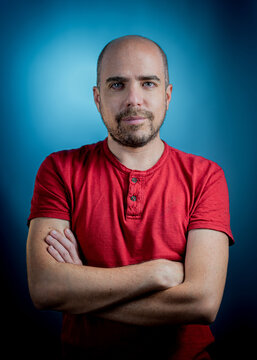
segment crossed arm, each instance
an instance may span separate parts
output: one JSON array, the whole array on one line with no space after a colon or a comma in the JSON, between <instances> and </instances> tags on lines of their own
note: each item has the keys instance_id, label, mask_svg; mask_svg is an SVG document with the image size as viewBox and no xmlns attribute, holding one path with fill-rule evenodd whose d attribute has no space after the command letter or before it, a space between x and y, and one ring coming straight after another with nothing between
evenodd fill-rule
<instances>
[{"instance_id":1,"label":"crossed arm","mask_svg":"<svg viewBox=\"0 0 257 360\"><path fill-rule=\"evenodd\" d=\"M228 258L228 237L223 233L207 229L191 230L188 236L185 264L163 259L149 261L140 264L114 268L100 268L83 265L79 257L76 240L71 232L68 232L69 222L62 220L43 218L38 218L31 221L27 246L28 276L30 292L35 305L41 309L52 309L74 313L93 313L97 316L111 320L138 325L146 325L198 323L210 323L214 320L220 305L225 283ZM52 230L56 231L55 235Z\"/></svg>"}]
</instances>

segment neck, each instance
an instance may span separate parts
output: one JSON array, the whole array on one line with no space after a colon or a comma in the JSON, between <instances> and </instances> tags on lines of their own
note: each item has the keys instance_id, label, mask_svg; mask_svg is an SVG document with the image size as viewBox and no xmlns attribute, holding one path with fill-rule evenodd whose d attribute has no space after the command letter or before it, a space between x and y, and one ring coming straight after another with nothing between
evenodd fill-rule
<instances>
[{"instance_id":1,"label":"neck","mask_svg":"<svg viewBox=\"0 0 257 360\"><path fill-rule=\"evenodd\" d=\"M121 163L128 168L132 170L136 170L143 171L148 170L156 164L160 158L164 150L164 143L160 138L159 133L156 137L143 147L135 148L121 145L117 142L108 134L108 146L110 150Z\"/></svg>"}]
</instances>

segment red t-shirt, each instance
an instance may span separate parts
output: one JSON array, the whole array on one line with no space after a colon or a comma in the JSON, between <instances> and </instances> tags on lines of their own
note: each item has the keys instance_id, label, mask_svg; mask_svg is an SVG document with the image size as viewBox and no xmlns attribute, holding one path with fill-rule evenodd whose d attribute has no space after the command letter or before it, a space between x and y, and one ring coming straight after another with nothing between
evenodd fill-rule
<instances>
[{"instance_id":1,"label":"red t-shirt","mask_svg":"<svg viewBox=\"0 0 257 360\"><path fill-rule=\"evenodd\" d=\"M77 149L57 152L48 156L42 164L37 174L29 219L40 217L48 217L68 220L83 252L87 265L101 267L115 267L138 263L149 260L161 258L184 262L187 234L190 229L207 228L224 232L229 236L230 244L234 242L230 227L229 202L227 186L223 171L217 164L202 157L184 153L171 147L165 143L165 149L159 161L151 168L145 171L131 170L121 164L111 152L106 139L96 144L87 145ZM121 354L116 358L123 359L134 354L145 356L157 354L160 359L205 359L209 357L197 357L214 339L208 326L196 325L145 327L124 324L105 320L89 315L64 315L62 334L63 342L79 348L85 348L93 356L105 356L109 353Z\"/></svg>"}]
</instances>

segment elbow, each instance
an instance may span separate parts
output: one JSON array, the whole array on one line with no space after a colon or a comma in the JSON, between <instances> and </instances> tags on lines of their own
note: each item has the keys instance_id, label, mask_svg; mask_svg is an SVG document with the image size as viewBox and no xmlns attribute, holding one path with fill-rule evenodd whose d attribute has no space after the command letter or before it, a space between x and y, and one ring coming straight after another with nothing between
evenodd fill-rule
<instances>
[{"instance_id":1,"label":"elbow","mask_svg":"<svg viewBox=\"0 0 257 360\"><path fill-rule=\"evenodd\" d=\"M217 313L218 312L212 309L206 309L206 310L201 312L200 317L200 323L205 325L209 325L213 323L215 321Z\"/></svg>"},{"instance_id":2,"label":"elbow","mask_svg":"<svg viewBox=\"0 0 257 360\"><path fill-rule=\"evenodd\" d=\"M49 285L45 284L41 282L37 282L36 284L29 284L29 291L31 299L33 304L37 310L58 310L58 305L56 301L56 297L54 292Z\"/></svg>"},{"instance_id":3,"label":"elbow","mask_svg":"<svg viewBox=\"0 0 257 360\"><path fill-rule=\"evenodd\" d=\"M187 324L196 324L209 325L213 323L216 319L219 309L222 297L221 292L206 286L198 286L188 281L183 283L186 290L183 291L184 297L184 303L185 305L185 297L188 311L186 312L187 316L185 319Z\"/></svg>"},{"instance_id":4,"label":"elbow","mask_svg":"<svg viewBox=\"0 0 257 360\"><path fill-rule=\"evenodd\" d=\"M31 296L32 302L34 306L37 310L49 310L49 308L48 304L41 299L34 296Z\"/></svg>"},{"instance_id":5,"label":"elbow","mask_svg":"<svg viewBox=\"0 0 257 360\"><path fill-rule=\"evenodd\" d=\"M71 314L77 314L82 312L80 311L76 311L72 303L69 299L66 291L62 287L55 283L50 282L43 280L45 281L39 281L33 284L29 282L29 291L32 302L34 306L37 310L52 310L64 312Z\"/></svg>"},{"instance_id":6,"label":"elbow","mask_svg":"<svg viewBox=\"0 0 257 360\"><path fill-rule=\"evenodd\" d=\"M34 306L37 310L47 310L48 306L47 305L46 299L45 301L43 294L39 292L40 291L34 289L30 287L29 286L29 291L32 302Z\"/></svg>"},{"instance_id":7,"label":"elbow","mask_svg":"<svg viewBox=\"0 0 257 360\"><path fill-rule=\"evenodd\" d=\"M215 321L219 308L220 303L216 298L215 296L209 296L203 298L199 305L200 312L199 317L200 315L200 322L203 324L209 325L213 323Z\"/></svg>"},{"instance_id":8,"label":"elbow","mask_svg":"<svg viewBox=\"0 0 257 360\"><path fill-rule=\"evenodd\" d=\"M33 287L31 286L30 285L29 290L31 299L33 304L37 310L48 310L50 309L50 305L48 297L46 296L47 292L44 291L42 287L38 286Z\"/></svg>"}]
</instances>

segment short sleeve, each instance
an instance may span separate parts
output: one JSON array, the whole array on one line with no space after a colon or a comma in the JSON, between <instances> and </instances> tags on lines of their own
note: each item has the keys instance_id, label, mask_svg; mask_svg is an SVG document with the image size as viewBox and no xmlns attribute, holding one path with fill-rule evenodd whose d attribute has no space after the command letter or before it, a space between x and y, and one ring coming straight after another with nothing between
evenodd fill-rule
<instances>
[{"instance_id":1,"label":"short sleeve","mask_svg":"<svg viewBox=\"0 0 257 360\"><path fill-rule=\"evenodd\" d=\"M188 231L192 229L196 229L203 228L215 230L223 232L227 234L229 238L230 245L234 244L234 239L231 231L230 224L229 197L227 184L223 170L218 166L210 174L199 195L194 208L192 212L189 220Z\"/></svg>"},{"instance_id":2,"label":"short sleeve","mask_svg":"<svg viewBox=\"0 0 257 360\"><path fill-rule=\"evenodd\" d=\"M31 219L38 217L49 217L66 220L70 220L70 205L69 196L65 182L65 174L63 173L61 165L56 153L50 155L44 160L39 169L36 177L29 218L28 219L28 226Z\"/></svg>"}]
</instances>

